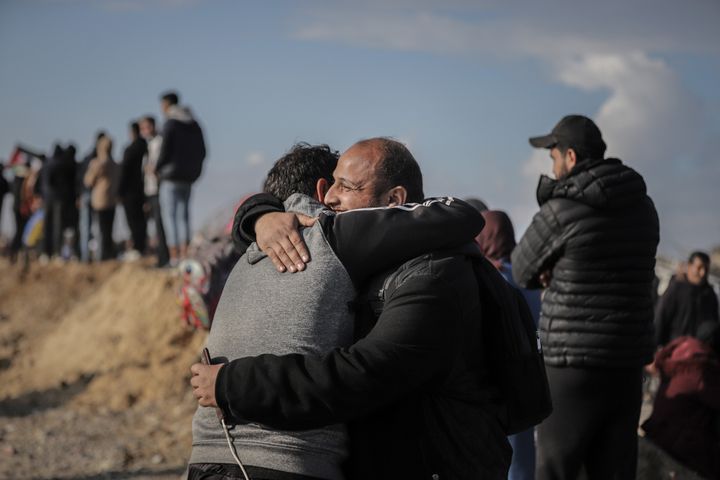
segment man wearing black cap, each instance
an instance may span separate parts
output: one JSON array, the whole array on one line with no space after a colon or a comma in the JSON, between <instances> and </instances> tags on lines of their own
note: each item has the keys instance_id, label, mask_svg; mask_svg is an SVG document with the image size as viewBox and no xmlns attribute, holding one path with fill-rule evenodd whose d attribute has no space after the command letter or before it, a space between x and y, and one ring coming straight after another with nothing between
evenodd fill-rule
<instances>
[{"instance_id":1,"label":"man wearing black cap","mask_svg":"<svg viewBox=\"0 0 720 480\"><path fill-rule=\"evenodd\" d=\"M529 139L532 146L550 150L555 178L541 177L537 192L540 209L512 254L513 275L518 284L527 288L545 287L540 323L540 332L555 411L538 429L538 479L576 479L583 466L590 479L634 479L637 460L637 429L641 402L642 366L650 362L653 354L653 311L652 290L656 249L659 239L658 217L641 175L615 158L604 159L606 146L598 127L587 116L571 115L563 118L548 135Z\"/></svg>"}]
</instances>

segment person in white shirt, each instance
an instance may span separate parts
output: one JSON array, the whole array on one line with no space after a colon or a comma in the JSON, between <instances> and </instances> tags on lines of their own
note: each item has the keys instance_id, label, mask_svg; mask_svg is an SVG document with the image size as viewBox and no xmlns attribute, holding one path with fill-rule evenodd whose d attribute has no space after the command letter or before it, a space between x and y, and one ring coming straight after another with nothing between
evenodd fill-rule
<instances>
[{"instance_id":1,"label":"person in white shirt","mask_svg":"<svg viewBox=\"0 0 720 480\"><path fill-rule=\"evenodd\" d=\"M156 249L158 260L157 267L163 267L169 264L169 254L162 221L161 212L158 194L158 180L155 169L162 145L162 137L157 133L154 116L144 116L140 121L140 127L141 135L147 140L147 153L143 163L144 177L144 191L151 218L154 224L156 233Z\"/></svg>"}]
</instances>

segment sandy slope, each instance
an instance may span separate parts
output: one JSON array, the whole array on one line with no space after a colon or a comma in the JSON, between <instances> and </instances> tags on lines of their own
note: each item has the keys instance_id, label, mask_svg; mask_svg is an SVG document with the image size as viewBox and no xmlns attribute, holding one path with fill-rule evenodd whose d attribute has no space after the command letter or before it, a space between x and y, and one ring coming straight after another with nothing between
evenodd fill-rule
<instances>
[{"instance_id":1,"label":"sandy slope","mask_svg":"<svg viewBox=\"0 0 720 480\"><path fill-rule=\"evenodd\" d=\"M191 414L196 407L188 385L190 363L194 362L206 335L186 331L180 323L175 298L175 281L169 273L134 264L111 263L89 266L76 264L33 266L23 281L18 267L0 263L0 435L0 478L91 478L104 472L136 471L143 468L177 477L189 455Z\"/></svg>"}]
</instances>

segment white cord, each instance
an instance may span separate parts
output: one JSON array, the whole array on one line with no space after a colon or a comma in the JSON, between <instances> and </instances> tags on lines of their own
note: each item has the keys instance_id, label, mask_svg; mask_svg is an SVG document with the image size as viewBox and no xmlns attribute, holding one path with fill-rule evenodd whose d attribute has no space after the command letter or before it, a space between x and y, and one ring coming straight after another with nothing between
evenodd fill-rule
<instances>
[{"instance_id":1,"label":"white cord","mask_svg":"<svg viewBox=\"0 0 720 480\"><path fill-rule=\"evenodd\" d=\"M237 453L233 443L228 429L225 423L224 419L220 419L226 438L229 447L232 455L234 459L240 468L245 479L246 480L251 480L246 471Z\"/></svg>"}]
</instances>

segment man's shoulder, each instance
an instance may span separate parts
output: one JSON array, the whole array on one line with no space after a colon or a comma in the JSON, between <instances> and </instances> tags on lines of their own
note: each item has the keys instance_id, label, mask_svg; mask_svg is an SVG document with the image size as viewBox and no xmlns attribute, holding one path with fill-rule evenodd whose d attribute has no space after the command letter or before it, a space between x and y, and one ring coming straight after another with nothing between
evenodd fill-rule
<instances>
[{"instance_id":1,"label":"man's shoulder","mask_svg":"<svg viewBox=\"0 0 720 480\"><path fill-rule=\"evenodd\" d=\"M385 273L384 290L390 292L412 281L416 281L421 284L434 285L444 284L450 286L458 282L466 281L475 276L472 264L472 258L463 252L454 250L452 251L436 251L425 253L407 261L395 269Z\"/></svg>"}]
</instances>

